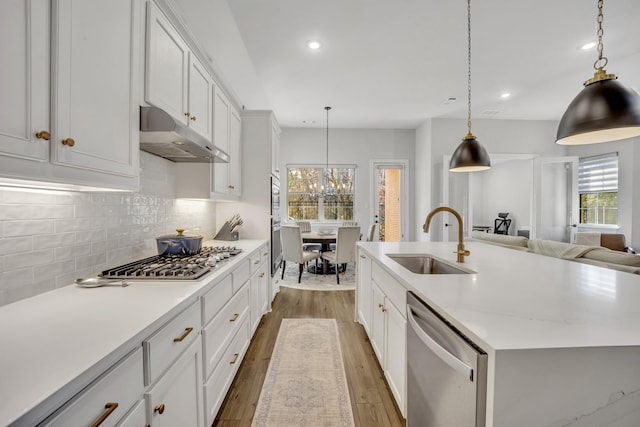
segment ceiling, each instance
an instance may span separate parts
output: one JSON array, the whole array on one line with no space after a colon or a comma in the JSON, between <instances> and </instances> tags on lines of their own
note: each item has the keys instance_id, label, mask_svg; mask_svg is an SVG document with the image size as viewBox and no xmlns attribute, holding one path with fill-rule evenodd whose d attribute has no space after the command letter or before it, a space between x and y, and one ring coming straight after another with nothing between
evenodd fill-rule
<instances>
[{"instance_id":1,"label":"ceiling","mask_svg":"<svg viewBox=\"0 0 640 427\"><path fill-rule=\"evenodd\" d=\"M465 1L416 0L173 0L187 26L202 47L214 69L245 109L274 109L281 127L325 127L326 121L325 105L331 106L330 127L414 129L428 118L467 118L467 5ZM587 42L596 40L596 0L474 0L471 5L472 47L472 119L493 119L558 120L585 80L593 76L593 64L597 57L596 48L584 51L578 48ZM607 0L604 5L604 54L610 60L606 70L617 75L623 84L640 91L640 0ZM315 52L307 48L306 42L313 39L321 42L323 46ZM513 95L504 101L499 95L506 90Z\"/></svg>"}]
</instances>

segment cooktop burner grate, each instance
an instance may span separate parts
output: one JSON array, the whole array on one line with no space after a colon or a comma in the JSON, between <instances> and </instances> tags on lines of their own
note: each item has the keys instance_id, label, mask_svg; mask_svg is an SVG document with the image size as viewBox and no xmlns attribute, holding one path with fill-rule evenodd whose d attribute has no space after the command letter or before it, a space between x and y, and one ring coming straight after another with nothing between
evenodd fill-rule
<instances>
[{"instance_id":1,"label":"cooktop burner grate","mask_svg":"<svg viewBox=\"0 0 640 427\"><path fill-rule=\"evenodd\" d=\"M105 278L124 278L132 280L141 280L145 279L150 280L165 279L174 280L193 280L198 279L213 270L218 263L228 259L233 256L239 254L242 250L235 247L229 247L217 246L215 247L203 247L199 254L187 257L165 256L158 255L146 258L103 271L99 276Z\"/></svg>"}]
</instances>

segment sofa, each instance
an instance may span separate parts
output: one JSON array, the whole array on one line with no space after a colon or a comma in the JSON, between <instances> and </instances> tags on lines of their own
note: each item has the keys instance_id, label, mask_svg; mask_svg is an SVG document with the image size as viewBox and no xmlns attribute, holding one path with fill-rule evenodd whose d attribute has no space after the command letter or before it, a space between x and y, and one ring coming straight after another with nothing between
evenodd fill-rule
<instances>
[{"instance_id":1,"label":"sofa","mask_svg":"<svg viewBox=\"0 0 640 427\"><path fill-rule=\"evenodd\" d=\"M516 250L522 250L547 256L551 256L571 261L603 267L635 274L640 274L640 255L617 251L599 246L591 246L537 239L529 239L523 236L502 235L473 231L470 239L484 243L497 245Z\"/></svg>"}]
</instances>

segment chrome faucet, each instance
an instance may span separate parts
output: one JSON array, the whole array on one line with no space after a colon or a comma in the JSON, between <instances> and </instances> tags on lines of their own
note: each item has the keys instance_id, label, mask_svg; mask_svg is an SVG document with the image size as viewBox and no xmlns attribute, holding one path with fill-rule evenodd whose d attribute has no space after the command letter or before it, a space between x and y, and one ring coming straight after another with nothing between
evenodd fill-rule
<instances>
[{"instance_id":1,"label":"chrome faucet","mask_svg":"<svg viewBox=\"0 0 640 427\"><path fill-rule=\"evenodd\" d=\"M457 255L457 263L464 263L464 257L470 255L470 251L466 250L463 243L463 223L461 215L456 211L449 207L438 207L429 212L427 217L423 226L424 233L428 233L431 220L436 213L441 212L449 212L453 214L456 218L458 222L458 244L456 253Z\"/></svg>"}]
</instances>

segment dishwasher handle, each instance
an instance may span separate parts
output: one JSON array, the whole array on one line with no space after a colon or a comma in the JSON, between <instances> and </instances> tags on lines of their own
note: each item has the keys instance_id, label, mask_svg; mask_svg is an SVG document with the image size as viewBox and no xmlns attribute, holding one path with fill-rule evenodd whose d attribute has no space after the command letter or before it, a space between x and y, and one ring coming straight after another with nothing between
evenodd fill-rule
<instances>
[{"instance_id":1,"label":"dishwasher handle","mask_svg":"<svg viewBox=\"0 0 640 427\"><path fill-rule=\"evenodd\" d=\"M474 382L474 372L473 368L459 359L439 344L420 327L415 319L414 311L419 313L418 309L410 304L407 304L407 316L410 325L422 342L436 355L453 369L462 374L467 375L470 381Z\"/></svg>"}]
</instances>

